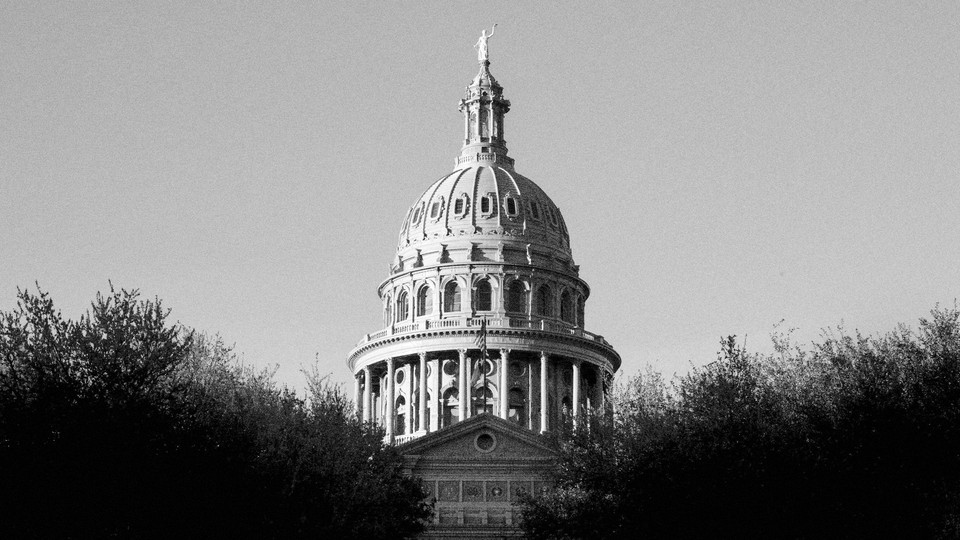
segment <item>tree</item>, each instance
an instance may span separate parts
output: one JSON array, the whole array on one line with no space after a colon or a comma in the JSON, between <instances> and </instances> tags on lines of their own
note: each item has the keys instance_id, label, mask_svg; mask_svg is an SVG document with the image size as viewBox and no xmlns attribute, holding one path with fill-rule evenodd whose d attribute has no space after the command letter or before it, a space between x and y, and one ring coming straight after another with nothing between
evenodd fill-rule
<instances>
[{"instance_id":1,"label":"tree","mask_svg":"<svg viewBox=\"0 0 960 540\"><path fill-rule=\"evenodd\" d=\"M0 504L4 510L0 537L132 537L392 538L412 536L421 531L431 511L420 484L400 474L400 457L382 442L382 433L358 421L340 390L315 377L309 401L273 383L272 374L243 368L221 340L198 335L177 324L170 325L159 301L140 300L137 291L112 290L106 295L98 295L89 312L76 321L64 319L45 293L20 292L16 310L0 313Z\"/></svg>"},{"instance_id":2,"label":"tree","mask_svg":"<svg viewBox=\"0 0 960 540\"><path fill-rule=\"evenodd\" d=\"M931 319L921 319L918 333L901 327L883 336L867 337L832 331L808 352L791 345L784 336L775 336L775 355L751 355L731 337L722 341L718 360L667 385L654 373L633 380L617 398L616 417L569 433L559 440L560 460L554 494L524 502L524 525L531 538L699 538L703 537L798 538L957 537L960 533L960 319L957 310L934 309Z\"/></svg>"}]
</instances>

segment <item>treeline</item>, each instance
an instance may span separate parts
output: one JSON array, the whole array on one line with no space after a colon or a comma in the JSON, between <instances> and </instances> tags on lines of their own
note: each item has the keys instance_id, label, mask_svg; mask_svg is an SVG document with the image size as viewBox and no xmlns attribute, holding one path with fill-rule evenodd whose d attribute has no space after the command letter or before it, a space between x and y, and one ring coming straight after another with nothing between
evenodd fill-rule
<instances>
[{"instance_id":1,"label":"treeline","mask_svg":"<svg viewBox=\"0 0 960 540\"><path fill-rule=\"evenodd\" d=\"M615 413L596 417L561 436L557 488L550 496L527 501L523 509L524 526L530 538L810 538L960 538L960 327L957 309L937 309L913 331L903 327L878 338L833 331L807 351L790 344L784 336L775 337L774 355L750 354L731 337L723 341L717 361L668 383L652 372L632 380L617 399Z\"/></svg>"},{"instance_id":2,"label":"treeline","mask_svg":"<svg viewBox=\"0 0 960 540\"><path fill-rule=\"evenodd\" d=\"M432 511L418 482L404 477L396 451L383 445L381 432L356 420L350 401L337 389L314 375L307 400L276 384L270 374L244 369L223 342L196 334L167 320L168 313L158 301L142 300L135 291L114 291L98 296L87 313L76 321L63 318L46 294L21 292L16 308L0 316L0 538L403 538L417 534Z\"/></svg>"}]
</instances>

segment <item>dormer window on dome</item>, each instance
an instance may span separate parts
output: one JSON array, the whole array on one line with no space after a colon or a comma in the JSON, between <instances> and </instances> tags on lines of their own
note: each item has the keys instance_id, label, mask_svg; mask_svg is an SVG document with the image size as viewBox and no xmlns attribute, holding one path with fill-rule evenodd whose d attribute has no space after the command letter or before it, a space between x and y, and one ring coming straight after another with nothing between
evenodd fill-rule
<instances>
[{"instance_id":1,"label":"dormer window on dome","mask_svg":"<svg viewBox=\"0 0 960 540\"><path fill-rule=\"evenodd\" d=\"M480 212L483 217L492 217L495 213L495 207L494 203L495 199L495 194L491 192L481 198L480 207Z\"/></svg>"},{"instance_id":2,"label":"dormer window on dome","mask_svg":"<svg viewBox=\"0 0 960 540\"><path fill-rule=\"evenodd\" d=\"M469 207L469 197L466 193L462 193L459 198L457 198L454 204L454 213L456 217L461 218L465 217L468 211Z\"/></svg>"},{"instance_id":3,"label":"dormer window on dome","mask_svg":"<svg viewBox=\"0 0 960 540\"><path fill-rule=\"evenodd\" d=\"M440 197L439 200L435 201L431 204L430 211L430 219L437 221L441 216L444 205L444 201L443 197Z\"/></svg>"},{"instance_id":4,"label":"dormer window on dome","mask_svg":"<svg viewBox=\"0 0 960 540\"><path fill-rule=\"evenodd\" d=\"M538 202L534 200L530 200L529 205L530 213L532 218L536 220L540 220L540 207Z\"/></svg>"},{"instance_id":5,"label":"dormer window on dome","mask_svg":"<svg viewBox=\"0 0 960 540\"><path fill-rule=\"evenodd\" d=\"M511 195L507 195L505 199L506 213L507 215L512 217L517 215L517 202L515 198Z\"/></svg>"}]
</instances>

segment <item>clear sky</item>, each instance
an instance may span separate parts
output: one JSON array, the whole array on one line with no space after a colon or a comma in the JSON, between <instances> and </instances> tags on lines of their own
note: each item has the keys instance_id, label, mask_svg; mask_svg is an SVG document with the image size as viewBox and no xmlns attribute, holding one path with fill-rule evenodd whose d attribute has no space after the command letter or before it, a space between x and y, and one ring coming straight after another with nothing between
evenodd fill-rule
<instances>
[{"instance_id":1,"label":"clear sky","mask_svg":"<svg viewBox=\"0 0 960 540\"><path fill-rule=\"evenodd\" d=\"M232 342L248 364L279 366L279 379L300 386L299 368L315 361L337 381L349 381L344 357L362 335L382 327L376 287L386 276L404 213L429 184L452 169L463 131L456 103L477 70L474 45L481 29L499 23L490 44L491 68L512 103L505 134L518 171L538 183L560 207L566 219L576 260L593 293L587 303L587 329L604 335L621 353L627 375L648 364L668 375L712 361L721 335L747 335L749 348L769 350L769 333L782 318L804 344L840 322L869 334L916 322L938 303L953 306L960 289L960 2L885 1L548 3L520 2L320 2L228 3L151 1L147 2L5 2L0 5L0 311L14 308L16 289L40 282L67 316L78 317L108 282L161 298L176 320Z\"/></svg>"}]
</instances>

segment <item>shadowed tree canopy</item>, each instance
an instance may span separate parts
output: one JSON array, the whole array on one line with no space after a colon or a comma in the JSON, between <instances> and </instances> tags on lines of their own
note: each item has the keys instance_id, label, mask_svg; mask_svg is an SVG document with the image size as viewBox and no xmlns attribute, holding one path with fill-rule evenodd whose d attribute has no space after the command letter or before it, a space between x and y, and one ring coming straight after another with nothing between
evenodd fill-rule
<instances>
[{"instance_id":1,"label":"shadowed tree canopy","mask_svg":"<svg viewBox=\"0 0 960 540\"><path fill-rule=\"evenodd\" d=\"M560 465L556 478L557 488L550 496L527 500L523 508L524 525L530 538L960 538L960 316L956 309L936 309L912 331L903 326L883 336L868 337L839 330L828 333L808 351L790 344L788 335L774 335L775 355L750 354L731 337L723 340L718 360L668 384L653 372L630 381L617 397L616 414L596 417L559 437Z\"/></svg>"},{"instance_id":2,"label":"shadowed tree canopy","mask_svg":"<svg viewBox=\"0 0 960 540\"><path fill-rule=\"evenodd\" d=\"M96 298L89 311L77 320L64 319L46 294L21 291L16 309L0 313L0 503L5 517L0 521L0 538L207 538L230 537L285 538L393 538L414 536L431 513L420 484L402 475L398 454L382 444L382 433L358 420L344 394L320 377L312 376L307 400L273 383L271 374L244 369L223 343L167 322L168 313L158 301L141 300L136 291L113 290Z\"/></svg>"}]
</instances>

